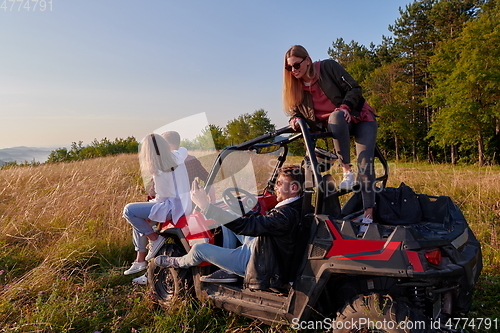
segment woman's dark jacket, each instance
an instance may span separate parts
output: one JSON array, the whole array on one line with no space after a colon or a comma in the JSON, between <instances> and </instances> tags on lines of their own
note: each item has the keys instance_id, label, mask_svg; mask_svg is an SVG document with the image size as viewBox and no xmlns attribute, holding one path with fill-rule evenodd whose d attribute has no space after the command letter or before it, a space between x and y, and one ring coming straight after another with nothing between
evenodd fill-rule
<instances>
[{"instance_id":1,"label":"woman's dark jacket","mask_svg":"<svg viewBox=\"0 0 500 333\"><path fill-rule=\"evenodd\" d=\"M214 205L209 205L205 212L206 217L213 219L219 223L232 221L224 225L237 234L257 237L254 244L254 249L246 268L244 283L246 288L255 289L280 288L294 278L292 270L296 265L293 261L297 240L299 236L299 228L302 218L301 214L302 198L287 204L273 209L266 215L254 215L246 217L240 217L234 220L235 216Z\"/></svg>"},{"instance_id":2,"label":"woman's dark jacket","mask_svg":"<svg viewBox=\"0 0 500 333\"><path fill-rule=\"evenodd\" d=\"M362 89L359 85L348 73L342 66L332 59L327 59L320 62L320 76L317 82L324 93L335 106L339 107L343 104L347 105L351 110L351 114L357 118L363 106L365 101L362 95ZM304 98L301 104L295 109L291 111L291 116L304 118L311 128L316 128L314 111L312 98L310 92L304 91Z\"/></svg>"}]
</instances>

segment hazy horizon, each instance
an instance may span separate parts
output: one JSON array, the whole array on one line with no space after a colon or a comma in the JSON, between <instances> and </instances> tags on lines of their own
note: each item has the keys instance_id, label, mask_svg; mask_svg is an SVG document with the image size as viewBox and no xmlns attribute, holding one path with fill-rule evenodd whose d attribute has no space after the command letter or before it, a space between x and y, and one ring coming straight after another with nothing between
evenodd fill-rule
<instances>
[{"instance_id":1,"label":"hazy horizon","mask_svg":"<svg viewBox=\"0 0 500 333\"><path fill-rule=\"evenodd\" d=\"M0 148L0 166L6 163L13 162L22 163L26 161L31 162L34 160L41 163L45 162L52 151L61 148L69 148L70 145L57 145L55 146L39 146L37 147L21 146L6 148Z\"/></svg>"}]
</instances>

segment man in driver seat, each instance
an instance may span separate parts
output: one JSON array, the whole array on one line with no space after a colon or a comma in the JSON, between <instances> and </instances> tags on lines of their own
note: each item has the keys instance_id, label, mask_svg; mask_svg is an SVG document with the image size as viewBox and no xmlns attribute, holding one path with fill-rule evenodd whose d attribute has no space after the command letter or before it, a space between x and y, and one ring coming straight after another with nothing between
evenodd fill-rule
<instances>
[{"instance_id":1,"label":"man in driver seat","mask_svg":"<svg viewBox=\"0 0 500 333\"><path fill-rule=\"evenodd\" d=\"M235 249L229 249L206 243L195 244L187 254L181 257L157 256L154 263L162 267L185 268L198 265L205 260L225 270L244 277L244 287L251 289L281 288L293 279L292 267L296 267L293 261L301 218L303 173L300 166L289 166L279 169L275 189L278 204L265 215L259 215L243 216L235 219L235 215L209 203L206 193L195 181L192 185L191 194L192 200L202 211L207 218L215 220L218 224L224 225L238 235L255 236L253 240L242 245Z\"/></svg>"}]
</instances>

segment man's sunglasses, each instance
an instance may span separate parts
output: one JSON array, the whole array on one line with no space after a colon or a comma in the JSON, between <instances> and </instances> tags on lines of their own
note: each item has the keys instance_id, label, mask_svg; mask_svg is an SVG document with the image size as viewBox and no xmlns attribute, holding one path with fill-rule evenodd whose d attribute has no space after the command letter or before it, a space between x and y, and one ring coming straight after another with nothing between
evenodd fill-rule
<instances>
[{"instance_id":1,"label":"man's sunglasses","mask_svg":"<svg viewBox=\"0 0 500 333\"><path fill-rule=\"evenodd\" d=\"M295 69L299 69L301 65L302 62L308 58L306 57L307 58L303 58L302 61L295 63L292 65L285 65L284 69L285 68L288 71L292 71L292 66Z\"/></svg>"}]
</instances>

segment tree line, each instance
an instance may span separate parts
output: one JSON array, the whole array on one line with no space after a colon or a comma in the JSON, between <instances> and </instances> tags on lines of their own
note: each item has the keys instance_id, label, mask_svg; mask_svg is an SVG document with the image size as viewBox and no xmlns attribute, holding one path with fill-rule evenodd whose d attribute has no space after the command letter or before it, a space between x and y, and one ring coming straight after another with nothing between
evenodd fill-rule
<instances>
[{"instance_id":1,"label":"tree line","mask_svg":"<svg viewBox=\"0 0 500 333\"><path fill-rule=\"evenodd\" d=\"M229 120L224 128L211 124L206 127L199 136L192 140L182 140L181 145L189 150L198 149L204 150L211 149L221 150L225 147L235 145L275 130L275 126L271 121L266 110L260 109L251 113L246 113L241 115L236 118Z\"/></svg>"},{"instance_id":2,"label":"tree line","mask_svg":"<svg viewBox=\"0 0 500 333\"><path fill-rule=\"evenodd\" d=\"M251 114L246 113L228 122L225 128L211 124L206 127L199 136L192 140L182 140L181 145L189 150L198 149L205 150L214 148L218 150L222 149L227 146L241 143L252 138L274 130L275 126L269 118L266 111L260 109ZM76 161L85 159L101 157L125 153L137 153L139 148L139 142L133 137L129 137L125 139L116 138L113 142L105 138L99 141L96 138L90 145L84 146L82 141L77 143L73 142L70 149L64 148L60 148L55 150L50 153L45 163L52 163Z\"/></svg>"},{"instance_id":3,"label":"tree line","mask_svg":"<svg viewBox=\"0 0 500 333\"><path fill-rule=\"evenodd\" d=\"M379 117L378 145L390 159L426 160L430 162L467 163L476 163L480 165L499 162L500 142L500 111L498 103L500 92L500 6L497 0L421 0L407 5L404 9L400 8L400 16L389 29L395 37L383 37L382 45L365 47L353 41L348 43L339 37L328 50L330 57L337 60L362 85L366 99L377 110Z\"/></svg>"},{"instance_id":4,"label":"tree line","mask_svg":"<svg viewBox=\"0 0 500 333\"><path fill-rule=\"evenodd\" d=\"M274 130L275 126L267 115L267 111L261 109L251 113L246 113L234 119L230 120L224 128L211 124L206 127L199 136L192 140L182 140L181 145L189 150L199 149L200 150L215 149L220 150L227 146L235 145ZM61 148L51 151L47 159L44 163L51 163L68 162L100 157L125 153L137 153L139 148L139 142L132 136L125 139L117 138L113 141L106 138L99 141L96 139L90 144L84 146L82 141L72 143L70 148ZM20 163L16 162L8 162L0 166L1 169L17 166L35 166L43 164L34 160Z\"/></svg>"},{"instance_id":5,"label":"tree line","mask_svg":"<svg viewBox=\"0 0 500 333\"><path fill-rule=\"evenodd\" d=\"M125 153L137 153L139 144L134 137L129 137L125 139L117 138L113 141L111 141L106 138L99 141L96 138L91 144L84 146L82 141L72 143L70 148L61 148L51 151L44 164L75 161ZM0 169L4 169L19 166L37 166L43 164L35 160L30 161L25 161L20 163L16 161L6 163L0 166Z\"/></svg>"},{"instance_id":6,"label":"tree line","mask_svg":"<svg viewBox=\"0 0 500 333\"><path fill-rule=\"evenodd\" d=\"M109 141L106 137L99 142L96 138L90 145L84 146L82 141L72 143L70 149L62 148L57 149L51 152L48 157L46 163L53 163L75 161L125 153L137 153L139 144L134 137L129 137L125 139L117 138L113 141Z\"/></svg>"}]
</instances>

